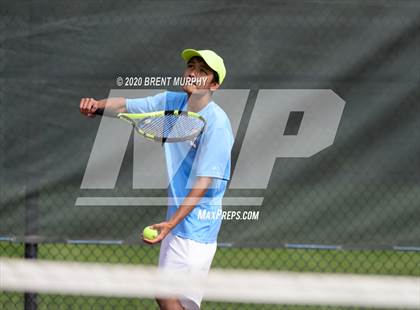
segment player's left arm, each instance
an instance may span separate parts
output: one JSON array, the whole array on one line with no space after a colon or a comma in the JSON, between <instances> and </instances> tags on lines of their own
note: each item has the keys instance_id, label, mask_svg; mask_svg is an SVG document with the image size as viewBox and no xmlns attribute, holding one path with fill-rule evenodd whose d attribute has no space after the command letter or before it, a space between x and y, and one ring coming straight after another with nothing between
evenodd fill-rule
<instances>
[{"instance_id":1,"label":"player's left arm","mask_svg":"<svg viewBox=\"0 0 420 310\"><path fill-rule=\"evenodd\" d=\"M154 240L150 240L142 239L147 243L153 244L159 242L164 239L175 226L179 223L194 209L201 199L205 194L212 183L212 177L198 177L192 188L180 207L177 210L170 220L157 224L151 225L151 228L159 230L159 234Z\"/></svg>"}]
</instances>

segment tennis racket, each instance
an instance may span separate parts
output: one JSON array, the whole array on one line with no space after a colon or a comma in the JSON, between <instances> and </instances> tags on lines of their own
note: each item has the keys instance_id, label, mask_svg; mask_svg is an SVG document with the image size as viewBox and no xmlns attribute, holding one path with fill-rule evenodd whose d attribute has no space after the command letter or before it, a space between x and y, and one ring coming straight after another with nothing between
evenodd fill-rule
<instances>
[{"instance_id":1,"label":"tennis racket","mask_svg":"<svg viewBox=\"0 0 420 310\"><path fill-rule=\"evenodd\" d=\"M149 140L165 143L166 142L171 143L185 141L192 141L204 131L206 124L205 119L197 113L188 111L170 110L163 111L137 114L127 113L119 113L117 117L132 124L136 132ZM94 114L103 115L104 111L103 109L97 109Z\"/></svg>"}]
</instances>

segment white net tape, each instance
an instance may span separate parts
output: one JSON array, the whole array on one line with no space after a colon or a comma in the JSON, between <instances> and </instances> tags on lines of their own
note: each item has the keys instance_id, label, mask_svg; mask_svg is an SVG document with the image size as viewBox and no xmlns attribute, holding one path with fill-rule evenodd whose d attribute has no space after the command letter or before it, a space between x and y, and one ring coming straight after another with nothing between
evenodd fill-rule
<instances>
[{"instance_id":1,"label":"white net tape","mask_svg":"<svg viewBox=\"0 0 420 310\"><path fill-rule=\"evenodd\" d=\"M0 289L4 291L22 291L43 293L119 297L145 297L150 298L159 297L179 296L188 291L201 290L205 292L204 300L235 302L314 305L358 306L387 308L420 309L420 277L375 276L340 274L326 274L236 270L212 270L208 276L204 277L194 274L170 272L159 270L154 267L89 263L59 262L13 259L0 259Z\"/></svg>"}]
</instances>

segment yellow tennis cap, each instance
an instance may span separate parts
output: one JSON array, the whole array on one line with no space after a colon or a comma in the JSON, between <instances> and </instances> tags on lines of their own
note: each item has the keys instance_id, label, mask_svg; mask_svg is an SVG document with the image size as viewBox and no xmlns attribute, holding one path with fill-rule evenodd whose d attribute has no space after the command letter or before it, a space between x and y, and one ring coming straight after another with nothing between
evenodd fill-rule
<instances>
[{"instance_id":1,"label":"yellow tennis cap","mask_svg":"<svg viewBox=\"0 0 420 310\"><path fill-rule=\"evenodd\" d=\"M226 75L226 70L223 59L213 51L211 50L202 50L186 49L182 51L181 55L184 60L188 62L192 57L197 56L203 58L204 60L210 68L216 72L217 72L219 79L219 84L223 84L222 83Z\"/></svg>"}]
</instances>

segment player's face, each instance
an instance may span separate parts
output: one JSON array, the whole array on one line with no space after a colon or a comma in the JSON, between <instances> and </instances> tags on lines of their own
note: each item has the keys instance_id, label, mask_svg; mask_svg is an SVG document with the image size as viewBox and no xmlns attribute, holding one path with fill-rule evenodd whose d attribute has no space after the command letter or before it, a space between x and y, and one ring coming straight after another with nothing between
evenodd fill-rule
<instances>
[{"instance_id":1,"label":"player's face","mask_svg":"<svg viewBox=\"0 0 420 310\"><path fill-rule=\"evenodd\" d=\"M218 88L219 84L213 81L214 75L212 69L204 62L202 58L198 57L192 57L187 64L187 67L184 73L184 77L199 78L201 83L197 82L190 85L183 85L183 90L190 94L192 93L213 91Z\"/></svg>"}]
</instances>

